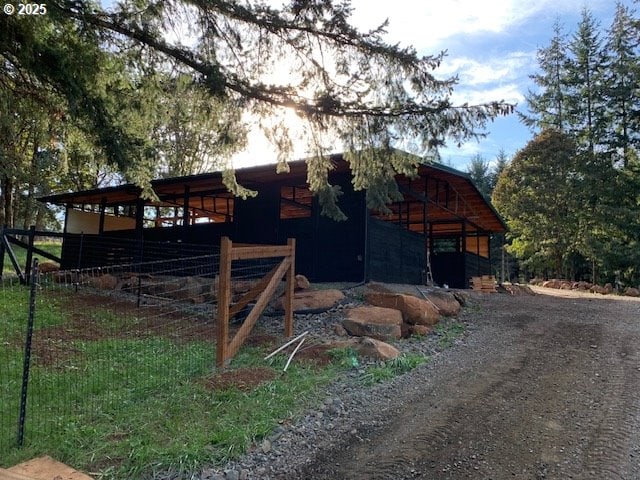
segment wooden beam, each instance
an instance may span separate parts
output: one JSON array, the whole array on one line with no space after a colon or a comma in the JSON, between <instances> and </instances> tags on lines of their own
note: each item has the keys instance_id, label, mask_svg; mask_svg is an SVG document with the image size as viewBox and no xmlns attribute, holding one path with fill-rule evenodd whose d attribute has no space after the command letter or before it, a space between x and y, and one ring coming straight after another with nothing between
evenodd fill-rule
<instances>
[{"instance_id":1,"label":"wooden beam","mask_svg":"<svg viewBox=\"0 0 640 480\"><path fill-rule=\"evenodd\" d=\"M290 257L289 268L287 269L286 278L285 303L284 307L285 311L284 325L285 329L285 337L291 337L293 334L293 303L295 283L295 263L296 241L294 238L289 238L287 244L291 250Z\"/></svg>"},{"instance_id":2,"label":"wooden beam","mask_svg":"<svg viewBox=\"0 0 640 480\"><path fill-rule=\"evenodd\" d=\"M266 306L269 300L276 290L282 278L290 267L291 263L291 258L285 258L278 267L271 277L267 287L259 296L254 307L236 333L233 339L224 350L226 350L223 362L234 356L248 335Z\"/></svg>"},{"instance_id":3,"label":"wooden beam","mask_svg":"<svg viewBox=\"0 0 640 480\"><path fill-rule=\"evenodd\" d=\"M231 260L232 242L227 236L221 238L220 251L220 267L218 291L217 322L216 366L222 367L227 357L227 342L229 330L229 307L231 300Z\"/></svg>"},{"instance_id":4,"label":"wooden beam","mask_svg":"<svg viewBox=\"0 0 640 480\"><path fill-rule=\"evenodd\" d=\"M232 317L244 309L249 302L257 297L267 286L269 282L271 277L275 272L279 268L277 264L266 276L261 279L247 292L230 307L229 312L229 317Z\"/></svg>"},{"instance_id":5,"label":"wooden beam","mask_svg":"<svg viewBox=\"0 0 640 480\"><path fill-rule=\"evenodd\" d=\"M285 257L289 255L289 246L285 245L277 245L273 246L242 247L233 248L231 255L231 260L253 259L279 257Z\"/></svg>"}]
</instances>

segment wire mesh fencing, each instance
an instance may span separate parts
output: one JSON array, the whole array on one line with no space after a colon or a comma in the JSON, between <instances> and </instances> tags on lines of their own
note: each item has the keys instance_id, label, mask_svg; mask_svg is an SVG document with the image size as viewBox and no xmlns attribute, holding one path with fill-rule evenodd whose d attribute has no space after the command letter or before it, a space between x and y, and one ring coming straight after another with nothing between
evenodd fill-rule
<instances>
[{"instance_id":1,"label":"wire mesh fencing","mask_svg":"<svg viewBox=\"0 0 640 480\"><path fill-rule=\"evenodd\" d=\"M12 458L4 452L13 452L21 441L35 452L48 454L54 447L63 458L65 449L82 448L82 438L123 436L132 437L155 417L175 408L168 399L177 391L181 392L180 403L183 408L189 392L214 371L216 359L216 324L219 282L219 251L209 247L180 245L181 257L159 258L160 254L168 256L161 245L144 244L146 254L158 249L151 261L39 273L32 285L35 295L30 299L30 289L16 279L4 278L0 290L0 458ZM239 298L277 265L277 258L235 261L231 274L230 287L232 300ZM30 371L22 423L19 417L24 371L30 301L35 314L30 349ZM245 311L235 314L234 328L241 324Z\"/></svg>"}]
</instances>

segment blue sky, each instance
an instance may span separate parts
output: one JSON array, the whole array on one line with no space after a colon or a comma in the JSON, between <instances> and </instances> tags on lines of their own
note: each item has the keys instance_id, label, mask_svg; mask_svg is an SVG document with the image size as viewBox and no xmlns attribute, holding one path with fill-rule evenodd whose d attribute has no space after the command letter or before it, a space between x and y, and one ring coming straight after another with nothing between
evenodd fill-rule
<instances>
[{"instance_id":1,"label":"blue sky","mask_svg":"<svg viewBox=\"0 0 640 480\"><path fill-rule=\"evenodd\" d=\"M553 23L559 21L566 33L574 33L580 20L583 8L588 8L600 23L603 34L610 26L615 13L615 0L576 1L572 0L397 0L353 0L352 4L355 8L353 19L357 27L370 28L388 18L390 23L388 30L388 41L414 46L420 54L433 54L447 49L448 55L438 72L443 75L454 74L459 75L459 84L454 92L455 103L501 100L517 104L519 109L526 109L525 97L527 90L535 88L528 76L537 70L536 52L539 48L548 46L553 33ZM516 115L497 119L488 126L488 136L479 142L470 142L461 147L449 146L441 151L443 162L464 171L472 157L479 154L487 160L493 160L501 149L510 157L533 137L531 132L520 123ZM622 3L633 8L633 2L629 0Z\"/></svg>"}]
</instances>

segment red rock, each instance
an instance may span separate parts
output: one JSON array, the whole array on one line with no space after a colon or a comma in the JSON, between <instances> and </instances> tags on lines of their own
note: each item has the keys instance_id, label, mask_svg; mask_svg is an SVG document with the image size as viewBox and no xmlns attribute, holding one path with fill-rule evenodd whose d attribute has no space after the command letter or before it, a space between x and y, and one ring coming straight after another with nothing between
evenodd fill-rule
<instances>
[{"instance_id":1,"label":"red rock","mask_svg":"<svg viewBox=\"0 0 640 480\"><path fill-rule=\"evenodd\" d=\"M60 268L58 264L51 262L40 262L38 266L38 272L43 273L56 272L60 270Z\"/></svg>"},{"instance_id":2,"label":"red rock","mask_svg":"<svg viewBox=\"0 0 640 480\"><path fill-rule=\"evenodd\" d=\"M382 341L367 337L363 337L359 343L354 346L359 355L379 360L391 360L396 358L400 355L400 351L391 345Z\"/></svg>"},{"instance_id":3,"label":"red rock","mask_svg":"<svg viewBox=\"0 0 640 480\"><path fill-rule=\"evenodd\" d=\"M437 308L440 314L444 316L456 316L460 312L461 304L457 299L455 293L441 290L430 290L424 293L426 299L434 304Z\"/></svg>"},{"instance_id":4,"label":"red rock","mask_svg":"<svg viewBox=\"0 0 640 480\"><path fill-rule=\"evenodd\" d=\"M640 289L635 288L631 287L628 287L625 291L624 295L626 296L635 297L640 297Z\"/></svg>"},{"instance_id":5,"label":"red rock","mask_svg":"<svg viewBox=\"0 0 640 480\"><path fill-rule=\"evenodd\" d=\"M424 325L412 325L410 329L410 331L411 335L424 336L428 335L432 330L432 328L428 326Z\"/></svg>"},{"instance_id":6,"label":"red rock","mask_svg":"<svg viewBox=\"0 0 640 480\"><path fill-rule=\"evenodd\" d=\"M293 304L293 308L294 312L313 312L317 313L328 310L332 308L345 298L344 294L340 290L334 289L329 289L325 290L302 290L294 293ZM284 309L284 297L281 297L279 304L280 311Z\"/></svg>"},{"instance_id":7,"label":"red rock","mask_svg":"<svg viewBox=\"0 0 640 480\"><path fill-rule=\"evenodd\" d=\"M309 280L303 275L299 274L295 276L295 290L306 290L310 288L310 284Z\"/></svg>"},{"instance_id":8,"label":"red rock","mask_svg":"<svg viewBox=\"0 0 640 480\"><path fill-rule=\"evenodd\" d=\"M435 325L439 319L439 314L438 310L434 304L425 300L410 295L387 293L381 293L371 292L365 295L365 299L369 304L380 307L391 308L401 311L403 320L410 324Z\"/></svg>"},{"instance_id":9,"label":"red rock","mask_svg":"<svg viewBox=\"0 0 640 480\"><path fill-rule=\"evenodd\" d=\"M118 284L118 279L114 275L108 274L103 275L95 276L88 277L87 281L90 286L97 289L108 290L113 290Z\"/></svg>"},{"instance_id":10,"label":"red rock","mask_svg":"<svg viewBox=\"0 0 640 480\"><path fill-rule=\"evenodd\" d=\"M401 333L402 315L400 311L392 308L387 308L371 306L363 306L350 309L346 311L346 317L342 323L347 332L353 336L372 337L376 339L383 340L397 339L401 338Z\"/></svg>"}]
</instances>

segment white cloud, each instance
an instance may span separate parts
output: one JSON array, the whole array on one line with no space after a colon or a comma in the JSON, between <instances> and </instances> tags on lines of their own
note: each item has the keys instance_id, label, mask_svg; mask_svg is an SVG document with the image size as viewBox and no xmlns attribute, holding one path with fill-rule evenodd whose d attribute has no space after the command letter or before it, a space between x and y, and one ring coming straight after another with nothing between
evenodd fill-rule
<instances>
[{"instance_id":1,"label":"white cloud","mask_svg":"<svg viewBox=\"0 0 640 480\"><path fill-rule=\"evenodd\" d=\"M443 78L458 75L462 85L471 86L500 82L517 80L522 74L523 69L527 69L535 60L535 52L527 52L517 51L508 53L499 57L480 59L474 59L467 57L446 58L436 72L439 77Z\"/></svg>"},{"instance_id":2,"label":"white cloud","mask_svg":"<svg viewBox=\"0 0 640 480\"><path fill-rule=\"evenodd\" d=\"M500 85L482 89L467 89L459 88L455 90L452 96L452 103L456 105L467 103L473 105L495 101L503 101L514 104L520 104L524 103L525 99L520 87L516 84L512 84Z\"/></svg>"},{"instance_id":3,"label":"white cloud","mask_svg":"<svg viewBox=\"0 0 640 480\"><path fill-rule=\"evenodd\" d=\"M461 34L492 33L502 33L521 24L533 16L541 13L551 15L555 17L567 12L579 12L585 5L585 0L564 0L560 2L556 0L442 0L438 1L422 0L396 0L392 5L386 0L352 0L354 10L353 21L360 29L370 29L382 23L386 18L390 18L388 33L389 41L415 46L418 51L428 50L434 53L446 47L446 39ZM595 9L607 0L591 0L588 8Z\"/></svg>"}]
</instances>

